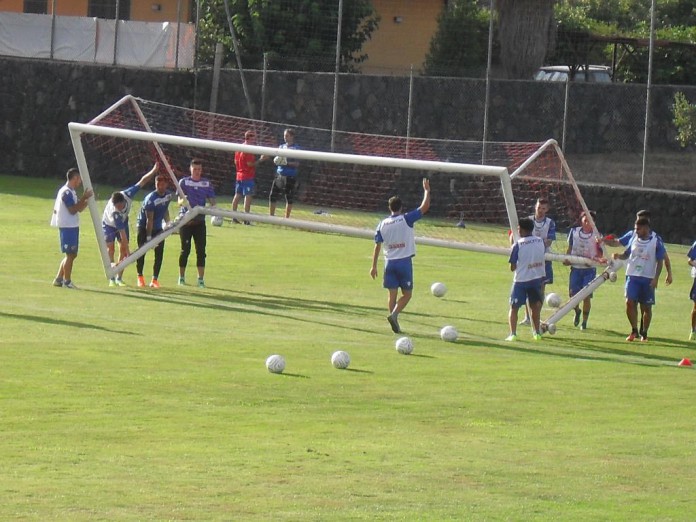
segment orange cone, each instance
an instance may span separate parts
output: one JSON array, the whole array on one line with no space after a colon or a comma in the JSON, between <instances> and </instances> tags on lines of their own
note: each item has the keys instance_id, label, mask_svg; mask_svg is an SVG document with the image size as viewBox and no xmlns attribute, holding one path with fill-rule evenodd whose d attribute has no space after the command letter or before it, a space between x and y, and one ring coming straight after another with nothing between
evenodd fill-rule
<instances>
[{"instance_id":1,"label":"orange cone","mask_svg":"<svg viewBox=\"0 0 696 522\"><path fill-rule=\"evenodd\" d=\"M690 367L693 366L692 362L687 358L683 358L678 364L678 366L686 367Z\"/></svg>"}]
</instances>

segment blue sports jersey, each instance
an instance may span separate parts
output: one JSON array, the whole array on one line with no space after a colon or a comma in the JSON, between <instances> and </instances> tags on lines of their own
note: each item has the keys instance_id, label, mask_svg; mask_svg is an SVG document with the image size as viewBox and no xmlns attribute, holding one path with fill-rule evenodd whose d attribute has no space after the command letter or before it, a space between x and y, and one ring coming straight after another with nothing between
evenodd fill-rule
<instances>
[{"instance_id":1,"label":"blue sports jersey","mask_svg":"<svg viewBox=\"0 0 696 522\"><path fill-rule=\"evenodd\" d=\"M175 193L167 190L164 195L160 195L156 190L148 194L144 199L137 218L137 225L139 229L146 229L147 221L147 212L154 212L152 233L156 233L162 231L162 222L168 210L169 205Z\"/></svg>"},{"instance_id":2,"label":"blue sports jersey","mask_svg":"<svg viewBox=\"0 0 696 522\"><path fill-rule=\"evenodd\" d=\"M211 181L205 178L201 178L197 181L195 181L189 176L180 180L179 184L181 189L186 196L191 207L200 206L205 206L208 198L215 198L215 193L213 185Z\"/></svg>"}]
</instances>

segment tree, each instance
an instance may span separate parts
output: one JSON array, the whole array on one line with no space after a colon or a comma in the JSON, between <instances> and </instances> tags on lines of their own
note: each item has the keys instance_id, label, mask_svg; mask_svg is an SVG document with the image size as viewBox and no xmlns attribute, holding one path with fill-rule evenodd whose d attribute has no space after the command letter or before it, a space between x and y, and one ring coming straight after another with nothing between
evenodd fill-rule
<instances>
[{"instance_id":1,"label":"tree","mask_svg":"<svg viewBox=\"0 0 696 522\"><path fill-rule=\"evenodd\" d=\"M249 68L259 68L263 67L264 53L269 59L269 68L285 70L333 70L335 66L336 40L338 17L338 2L324 2L317 0L228 0L234 29L237 36L243 65ZM341 70L354 71L367 57L362 51L362 47L377 27L380 20L369 0L352 0L344 3L342 16L340 62ZM235 63L232 41L223 0L201 0L199 59L200 64L212 64L216 42L222 42L226 49L226 62Z\"/></svg>"},{"instance_id":2,"label":"tree","mask_svg":"<svg viewBox=\"0 0 696 522\"><path fill-rule=\"evenodd\" d=\"M429 51L425 59L424 68L425 74L435 76L479 76L486 66L488 44L487 40L490 14L488 10L482 9L475 0L457 0L449 8L442 11L438 18L438 28L431 41Z\"/></svg>"},{"instance_id":3,"label":"tree","mask_svg":"<svg viewBox=\"0 0 696 522\"><path fill-rule=\"evenodd\" d=\"M679 92L675 94L674 103L672 109L674 116L673 121L678 131L677 140L683 148L689 145L696 145L696 104L690 104L683 93Z\"/></svg>"},{"instance_id":4,"label":"tree","mask_svg":"<svg viewBox=\"0 0 696 522\"><path fill-rule=\"evenodd\" d=\"M531 78L534 72L544 63L553 27L553 7L557 0L497 0L496 7L498 14L498 30L500 45L500 58L504 73L509 79L526 79Z\"/></svg>"}]
</instances>

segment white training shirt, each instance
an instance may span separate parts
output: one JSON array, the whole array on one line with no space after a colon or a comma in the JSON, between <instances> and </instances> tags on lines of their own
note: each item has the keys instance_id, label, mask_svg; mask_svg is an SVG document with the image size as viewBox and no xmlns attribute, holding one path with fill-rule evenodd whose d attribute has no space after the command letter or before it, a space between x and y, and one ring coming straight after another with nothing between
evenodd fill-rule
<instances>
[{"instance_id":1,"label":"white training shirt","mask_svg":"<svg viewBox=\"0 0 696 522\"><path fill-rule=\"evenodd\" d=\"M627 261L626 272L626 276L636 276L649 278L651 279L655 277L658 260L664 259L664 247L658 235L651 232L650 237L645 240L641 239L636 235L632 238L627 251L631 250Z\"/></svg>"},{"instance_id":2,"label":"white training shirt","mask_svg":"<svg viewBox=\"0 0 696 522\"><path fill-rule=\"evenodd\" d=\"M513 245L509 262L516 265L513 282L525 282L546 277L545 264L545 248L543 239L533 235L532 236L520 237L517 242Z\"/></svg>"},{"instance_id":3,"label":"white training shirt","mask_svg":"<svg viewBox=\"0 0 696 522\"><path fill-rule=\"evenodd\" d=\"M78 199L76 191L66 184L58 191L54 205L54 208L51 220L51 226L63 228L72 228L79 227L79 213L71 214L68 209L68 207L64 201L66 195L73 200L73 205L77 203Z\"/></svg>"},{"instance_id":4,"label":"white training shirt","mask_svg":"<svg viewBox=\"0 0 696 522\"><path fill-rule=\"evenodd\" d=\"M542 239L543 240L556 240L556 228L554 220L547 216L542 220L538 222L533 214L529 217L534 221L534 226L533 235ZM551 248L549 246L544 248L546 252L550 252Z\"/></svg>"},{"instance_id":5,"label":"white training shirt","mask_svg":"<svg viewBox=\"0 0 696 522\"><path fill-rule=\"evenodd\" d=\"M406 214L392 215L382 220L378 226L375 237L375 241L379 243L383 243L383 251L386 261L412 257L416 254L415 245L415 237L413 225L416 221L422 217L421 211L417 209Z\"/></svg>"},{"instance_id":6,"label":"white training shirt","mask_svg":"<svg viewBox=\"0 0 696 522\"><path fill-rule=\"evenodd\" d=\"M584 232L581 227L573 227L568 234L568 242L571 248L570 250L570 254L576 256L584 257L592 259L598 256L598 245L593 231L588 232ZM576 263L570 265L574 268L588 268L588 264Z\"/></svg>"}]
</instances>

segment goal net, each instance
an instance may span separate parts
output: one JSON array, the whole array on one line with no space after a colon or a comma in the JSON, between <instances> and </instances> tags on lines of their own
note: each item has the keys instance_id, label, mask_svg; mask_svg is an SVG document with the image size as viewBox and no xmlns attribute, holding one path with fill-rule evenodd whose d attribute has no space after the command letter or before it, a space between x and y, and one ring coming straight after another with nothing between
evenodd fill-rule
<instances>
[{"instance_id":1,"label":"goal net","mask_svg":"<svg viewBox=\"0 0 696 522\"><path fill-rule=\"evenodd\" d=\"M250 214L232 212L230 202L235 182L234 153L239 151L276 156L286 125L188 109L126 96L87 124L70 123L69 129L85 188L98 182L120 190L133 184L157 161L170 178L172 190L178 190L178 180L187 175L192 157L203 161L204 176L214 181L219 206L194 209L186 215L186 221L200 213L318 231L372 238L377 224L387 213L387 199L400 194L406 208L417 208L422 198L422 177L430 177L432 201L428 219L419 222L417 242L426 244L508 255L510 246L509 230L516 234L517 219L532 214L537 197L546 197L551 203L550 215L561 232L576 224L581 211L588 210L556 141L537 143L498 143L385 136L293 126L300 150L284 150L282 155L299 160L298 189L291 219L269 217L266 200L275 176L275 167L270 161L257 168L255 203ZM90 210L107 276L111 277L183 225L179 222L113 267L109 261L101 228L101 214L109 194L99 194L98 201L90 200ZM559 233L551 259L563 259L566 249L565 234ZM245 131L255 130L257 146L243 145Z\"/></svg>"}]
</instances>

